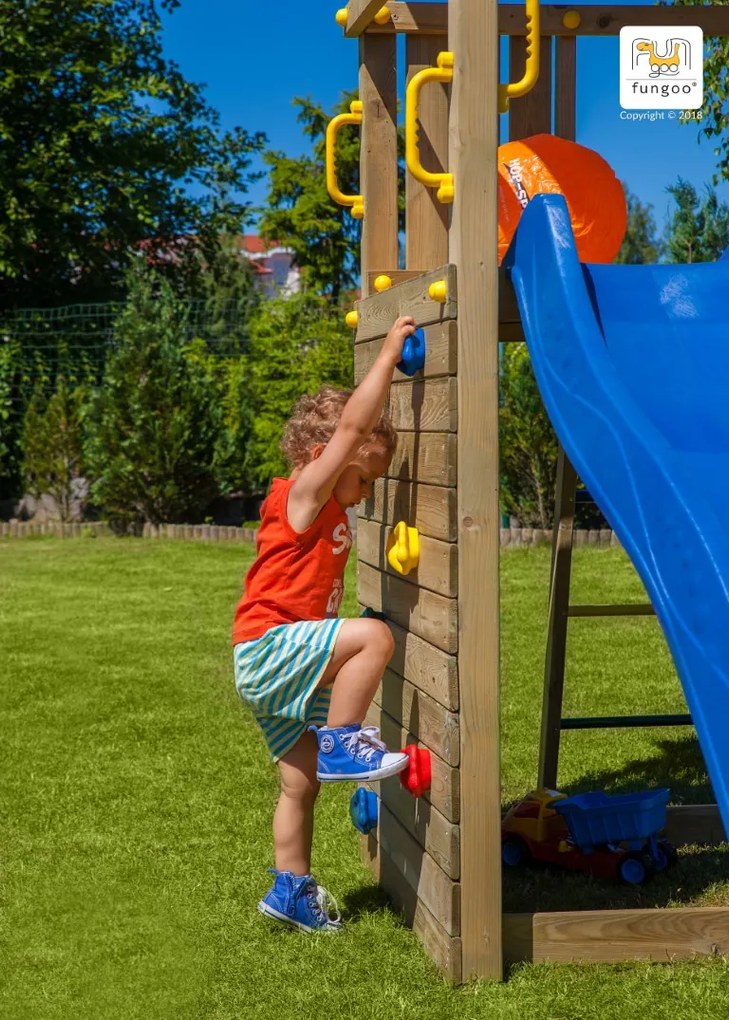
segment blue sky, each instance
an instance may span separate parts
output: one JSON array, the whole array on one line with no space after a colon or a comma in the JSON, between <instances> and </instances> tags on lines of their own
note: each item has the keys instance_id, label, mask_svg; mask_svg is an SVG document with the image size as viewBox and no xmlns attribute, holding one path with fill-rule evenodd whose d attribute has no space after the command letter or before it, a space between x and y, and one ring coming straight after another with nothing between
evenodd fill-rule
<instances>
[{"instance_id":1,"label":"blue sky","mask_svg":"<svg viewBox=\"0 0 729 1020\"><path fill-rule=\"evenodd\" d=\"M206 99L220 112L223 126L239 125L251 131L264 130L272 147L297 156L308 150L291 101L295 95L308 95L330 110L342 91L357 87L357 41L344 39L333 18L337 4L283 0L269 7L246 0L183 0L180 8L166 18L163 39L166 55L177 62L188 79L205 84ZM709 140L697 141L698 129L693 125L681 126L677 120L635 123L621 119L618 97L618 40L586 38L578 43L578 89L577 140L600 152L639 198L652 204L659 228L670 205L665 189L679 174L701 188L711 177L716 163ZM250 197L261 205L265 199L265 184L258 184ZM720 198L729 203L729 183L719 186Z\"/></svg>"}]
</instances>

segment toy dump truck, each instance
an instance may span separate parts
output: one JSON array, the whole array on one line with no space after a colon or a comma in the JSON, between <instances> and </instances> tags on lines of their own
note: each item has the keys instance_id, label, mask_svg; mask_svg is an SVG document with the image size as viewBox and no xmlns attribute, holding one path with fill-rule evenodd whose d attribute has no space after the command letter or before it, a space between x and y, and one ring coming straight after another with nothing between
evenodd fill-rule
<instances>
[{"instance_id":1,"label":"toy dump truck","mask_svg":"<svg viewBox=\"0 0 729 1020\"><path fill-rule=\"evenodd\" d=\"M587 872L601 878L639 885L676 861L676 849L658 835L665 826L669 789L662 789L612 796L602 792L584 793L569 797L556 791L545 789L533 791L511 809L502 822L502 860L507 867L516 867L531 860L557 865L562 868Z\"/></svg>"}]
</instances>

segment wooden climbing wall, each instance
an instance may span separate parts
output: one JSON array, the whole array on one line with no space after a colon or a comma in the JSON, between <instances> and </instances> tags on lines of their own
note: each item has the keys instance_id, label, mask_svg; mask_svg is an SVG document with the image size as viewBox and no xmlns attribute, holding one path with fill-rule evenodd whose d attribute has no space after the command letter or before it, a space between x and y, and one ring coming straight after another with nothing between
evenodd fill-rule
<instances>
[{"instance_id":1,"label":"wooden climbing wall","mask_svg":"<svg viewBox=\"0 0 729 1020\"><path fill-rule=\"evenodd\" d=\"M391 749L414 742L432 752L432 789L421 799L412 798L396 776L372 787L380 796L378 829L362 840L368 865L444 973L457 981L461 977L459 779L460 745L458 672L457 383L456 274L451 266L399 282L389 290L361 300L355 350L356 381L360 381L376 357L385 334L398 314L412 314L426 336L426 367L412 380L396 371L388 406L401 439L388 476L376 483L373 496L361 509L357 529L359 599L362 604L386 615L395 639L395 652L366 721L377 726ZM385 547L393 526L401 519L418 528L420 535L420 566L407 576L399 576L387 565ZM448 298L442 305L428 298L428 284L446 279Z\"/></svg>"}]
</instances>

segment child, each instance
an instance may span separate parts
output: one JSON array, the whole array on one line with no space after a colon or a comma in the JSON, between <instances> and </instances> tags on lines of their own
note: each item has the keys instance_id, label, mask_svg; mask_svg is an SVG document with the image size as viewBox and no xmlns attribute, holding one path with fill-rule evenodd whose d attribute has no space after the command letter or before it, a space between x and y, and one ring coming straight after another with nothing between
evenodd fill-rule
<instances>
[{"instance_id":1,"label":"child","mask_svg":"<svg viewBox=\"0 0 729 1020\"><path fill-rule=\"evenodd\" d=\"M415 330L412 317L399 317L390 330L370 371L352 394L325 386L316 396L300 398L286 427L282 447L293 469L288 479L275 478L261 512L256 561L247 574L244 594L237 607L233 628L236 687L242 699L252 707L279 770L281 791L273 819L276 881L257 906L262 913L305 931L337 931L342 925L332 897L310 874L314 805L321 782L381 779L401 771L409 761L405 754L388 752L375 727L361 726L394 647L388 626L376 619L338 619L345 566L352 539L345 512L370 494L373 481L386 473L398 438L382 408L406 337Z\"/></svg>"}]
</instances>

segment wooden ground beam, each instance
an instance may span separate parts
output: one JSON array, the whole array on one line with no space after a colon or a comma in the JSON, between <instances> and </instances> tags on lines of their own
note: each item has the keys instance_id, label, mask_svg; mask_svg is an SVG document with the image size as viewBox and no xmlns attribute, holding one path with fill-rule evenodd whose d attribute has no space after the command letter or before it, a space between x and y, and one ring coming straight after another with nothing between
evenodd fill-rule
<instances>
[{"instance_id":1,"label":"wooden ground beam","mask_svg":"<svg viewBox=\"0 0 729 1020\"><path fill-rule=\"evenodd\" d=\"M729 953L729 907L688 908L669 908L556 912L525 914L505 914L503 919L505 963L510 964L522 961L562 963L580 962L615 963L642 960L665 963L702 956L722 956Z\"/></svg>"}]
</instances>

